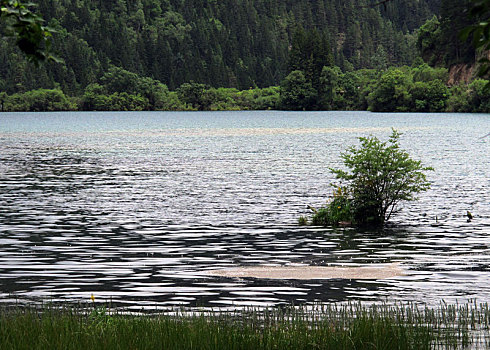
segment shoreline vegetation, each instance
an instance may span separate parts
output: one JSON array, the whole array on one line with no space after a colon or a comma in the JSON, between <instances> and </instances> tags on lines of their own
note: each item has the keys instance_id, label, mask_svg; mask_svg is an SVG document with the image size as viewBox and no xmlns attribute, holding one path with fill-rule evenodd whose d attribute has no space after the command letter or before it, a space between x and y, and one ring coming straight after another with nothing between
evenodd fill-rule
<instances>
[{"instance_id":1,"label":"shoreline vegetation","mask_svg":"<svg viewBox=\"0 0 490 350\"><path fill-rule=\"evenodd\" d=\"M94 305L57 307L53 305L33 306L4 306L0 308L0 348L5 349L215 349L404 349L462 348L483 349L490 347L490 311L488 303L473 302L451 305L443 303L434 308L411 303L367 305L359 303L337 304L321 304L297 307L289 306L267 309L247 308L230 312L216 309L205 311L195 311L183 309L164 311L159 310L154 313L133 313Z\"/></svg>"},{"instance_id":2,"label":"shoreline vegetation","mask_svg":"<svg viewBox=\"0 0 490 350\"><path fill-rule=\"evenodd\" d=\"M314 85L302 70L294 70L282 81L281 85L264 88L252 87L246 91L233 88L215 88L204 84L193 82L185 83L172 92L166 85L156 80L138 75L120 68L113 66L100 78L98 83L89 84L80 96L68 96L59 88L34 90L10 94L0 91L0 111L10 112L23 111L37 112L48 111L222 111L245 110L292 110L303 111L338 110L366 110L376 112L463 112L486 113L490 112L490 95L485 88L488 81L483 79L477 79L470 83L451 86L447 86L448 70L443 68L433 68L419 60L418 64L383 70L364 69L356 71L342 72L339 67L324 67Z\"/></svg>"}]
</instances>

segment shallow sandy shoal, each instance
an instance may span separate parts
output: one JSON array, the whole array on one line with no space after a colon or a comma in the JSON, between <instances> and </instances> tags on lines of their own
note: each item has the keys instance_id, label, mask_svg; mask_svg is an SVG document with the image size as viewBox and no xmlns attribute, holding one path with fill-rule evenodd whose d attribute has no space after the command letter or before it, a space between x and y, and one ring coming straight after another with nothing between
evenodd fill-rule
<instances>
[{"instance_id":1,"label":"shallow sandy shoal","mask_svg":"<svg viewBox=\"0 0 490 350\"><path fill-rule=\"evenodd\" d=\"M275 279L296 279L300 280L323 279L385 279L405 275L398 263L386 265L372 265L356 267L340 267L318 266L257 266L234 268L215 270L205 271L205 275L235 278L252 278Z\"/></svg>"}]
</instances>

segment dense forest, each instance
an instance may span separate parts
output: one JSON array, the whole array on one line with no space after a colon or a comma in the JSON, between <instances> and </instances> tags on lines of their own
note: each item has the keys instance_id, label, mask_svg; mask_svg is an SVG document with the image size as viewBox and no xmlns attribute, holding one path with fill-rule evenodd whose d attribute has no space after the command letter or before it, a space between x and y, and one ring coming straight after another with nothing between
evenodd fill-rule
<instances>
[{"instance_id":1,"label":"dense forest","mask_svg":"<svg viewBox=\"0 0 490 350\"><path fill-rule=\"evenodd\" d=\"M232 87L240 89L278 85L287 72L288 52L294 31L299 26L309 29L315 28L327 37L335 64L344 69L374 68L384 65L410 64L416 54L414 31L438 11L438 0L410 1L396 0L384 7L367 7L371 0L360 1L354 0L206 0L39 0L37 9L51 26L57 29L54 48L65 61L62 65L51 64L36 71L30 69L13 44L3 40L0 45L0 90L10 93L58 86L68 94L79 94L90 83L96 82L111 65L158 80L173 89L191 80L217 87Z\"/></svg>"},{"instance_id":2,"label":"dense forest","mask_svg":"<svg viewBox=\"0 0 490 350\"><path fill-rule=\"evenodd\" d=\"M47 63L37 68L27 61L11 39L0 41L0 104L10 110L95 109L107 110L176 109L278 108L299 109L360 109L383 110L375 102L374 87L382 75L394 71L390 67L407 67L397 71L409 76L401 81L410 81L407 92L421 95L422 83L430 85L447 99L453 94L445 86L447 76L435 72L437 83L415 77L413 72L423 65L420 56L432 66L447 67L454 63L475 61L475 53L471 45L458 41L458 31L470 22L464 11L469 0L392 0L383 5L373 7L374 0L117 0L38 0L36 9L55 30L54 50L64 63ZM411 99L397 110L415 110L416 98ZM299 86L300 101L290 90ZM354 89L359 89L350 99L345 92Z\"/></svg>"}]
</instances>

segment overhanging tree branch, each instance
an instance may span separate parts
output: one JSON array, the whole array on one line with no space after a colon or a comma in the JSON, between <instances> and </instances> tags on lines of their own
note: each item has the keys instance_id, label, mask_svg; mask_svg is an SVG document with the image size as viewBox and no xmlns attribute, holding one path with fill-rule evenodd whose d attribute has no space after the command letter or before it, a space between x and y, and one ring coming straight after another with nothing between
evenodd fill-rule
<instances>
[{"instance_id":1,"label":"overhanging tree branch","mask_svg":"<svg viewBox=\"0 0 490 350\"><path fill-rule=\"evenodd\" d=\"M42 61L52 60L60 63L60 60L51 54L51 44L52 35L55 31L54 29L43 25L44 21L41 16L31 11L31 7L36 6L33 3L16 0L0 0L0 20L6 21L6 30L4 35L14 37L19 48L26 56L31 61L37 64Z\"/></svg>"}]
</instances>

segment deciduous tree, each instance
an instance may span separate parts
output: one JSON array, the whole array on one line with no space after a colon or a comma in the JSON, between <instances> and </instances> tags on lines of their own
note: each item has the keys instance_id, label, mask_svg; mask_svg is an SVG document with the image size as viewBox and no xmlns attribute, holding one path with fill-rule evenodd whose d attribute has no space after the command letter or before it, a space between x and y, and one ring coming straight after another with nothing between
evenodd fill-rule
<instances>
[{"instance_id":1,"label":"deciduous tree","mask_svg":"<svg viewBox=\"0 0 490 350\"><path fill-rule=\"evenodd\" d=\"M281 97L281 104L283 109L294 110L311 110L316 103L317 96L317 92L313 87L310 81L306 79L305 75L302 71L296 70L288 75L282 82L280 91Z\"/></svg>"},{"instance_id":2,"label":"deciduous tree","mask_svg":"<svg viewBox=\"0 0 490 350\"><path fill-rule=\"evenodd\" d=\"M337 178L348 183L347 187L349 196L351 196L351 208L356 224L363 226L380 226L390 219L392 215L399 210L398 204L403 201L414 201L417 194L428 189L430 185L426 178L425 172L433 168L422 166L421 161L412 159L407 152L401 149L398 143L401 134L394 130L386 143L373 136L359 138L361 144L360 147L351 146L342 156L344 165L349 170L331 169Z\"/></svg>"}]
</instances>

